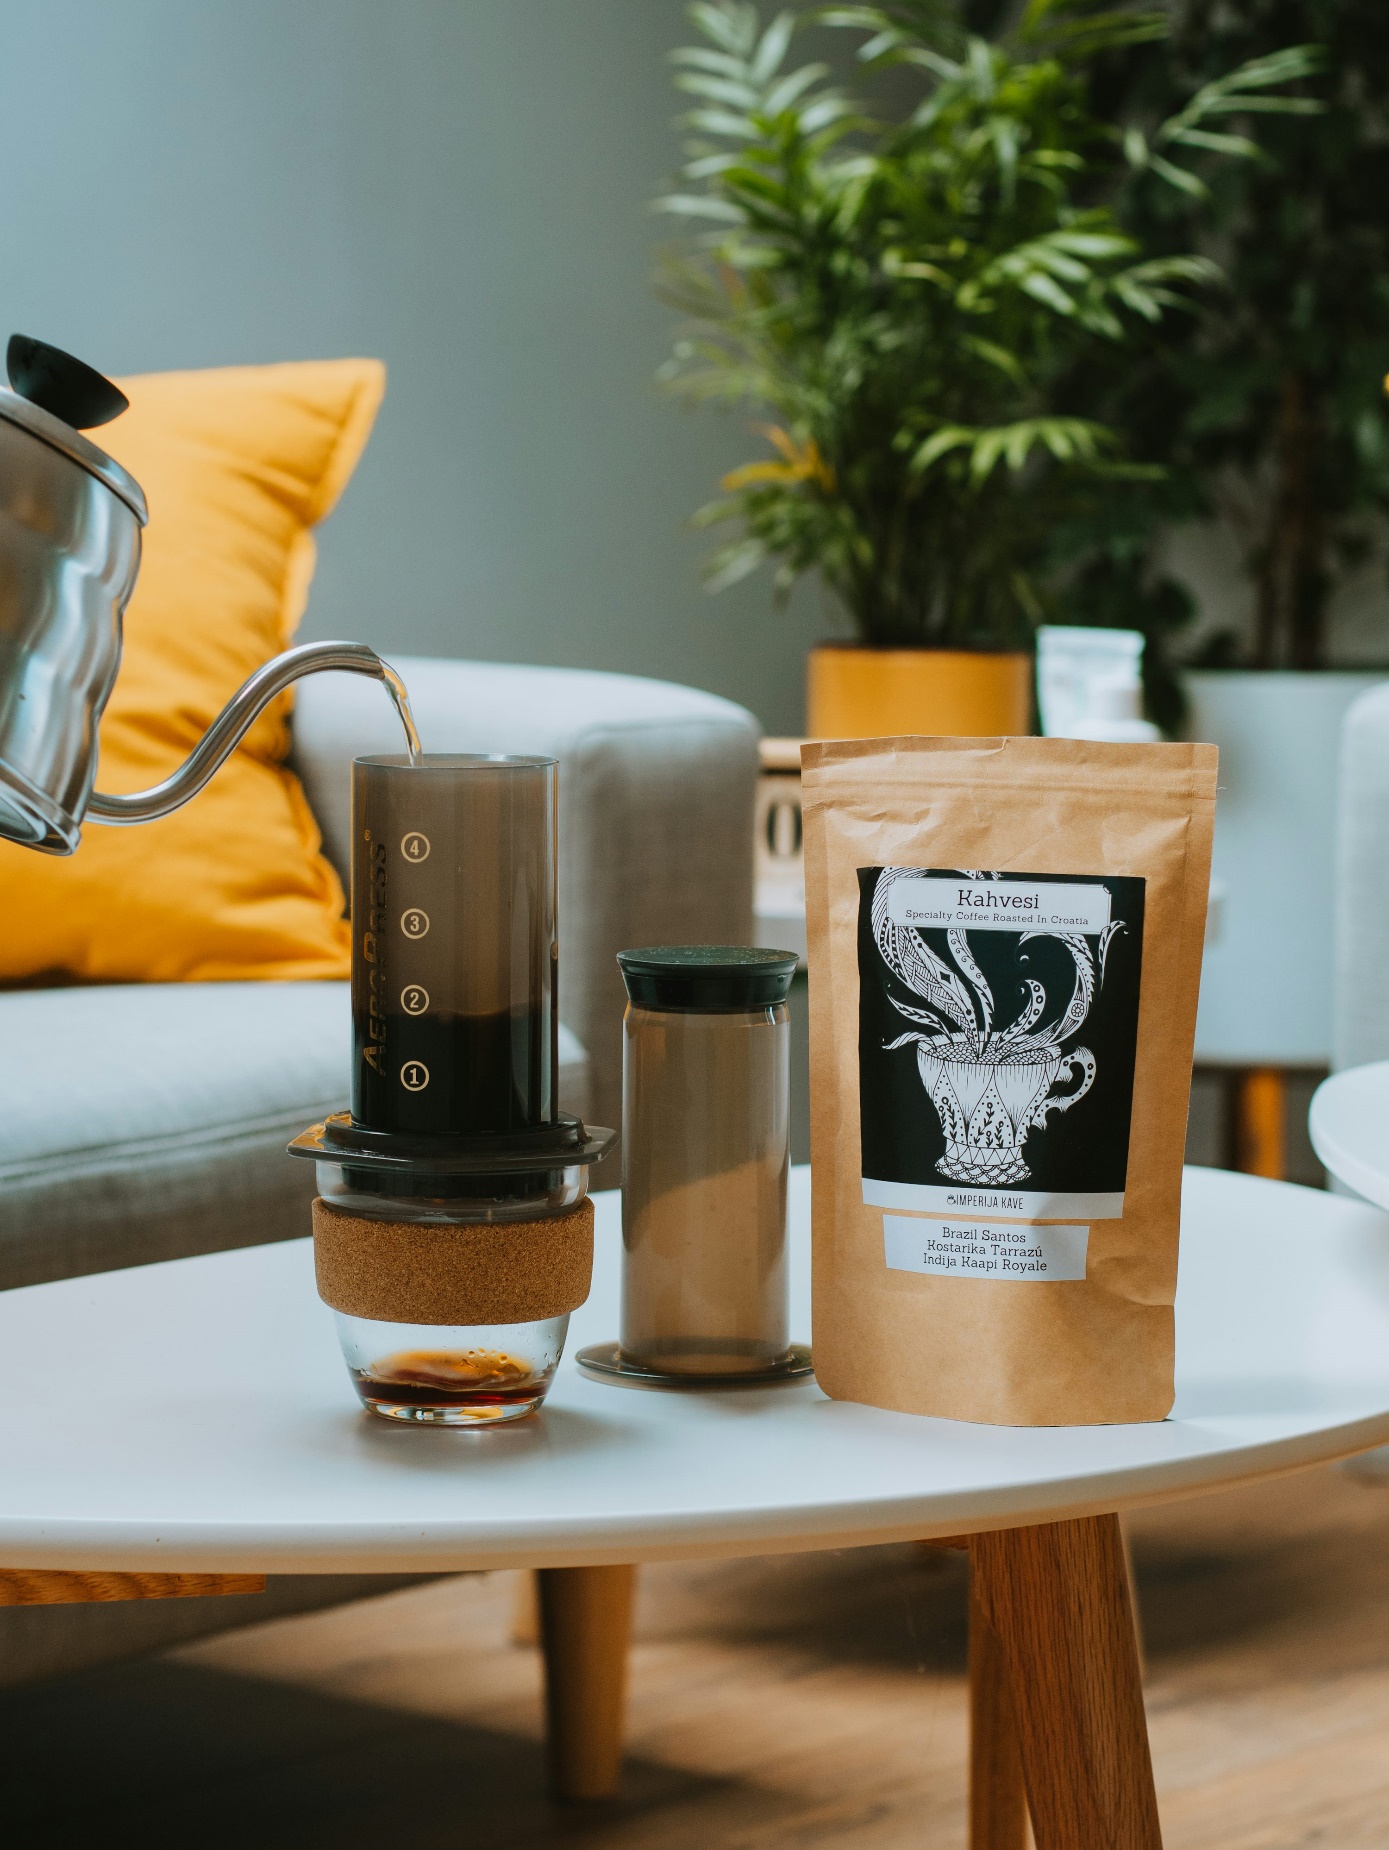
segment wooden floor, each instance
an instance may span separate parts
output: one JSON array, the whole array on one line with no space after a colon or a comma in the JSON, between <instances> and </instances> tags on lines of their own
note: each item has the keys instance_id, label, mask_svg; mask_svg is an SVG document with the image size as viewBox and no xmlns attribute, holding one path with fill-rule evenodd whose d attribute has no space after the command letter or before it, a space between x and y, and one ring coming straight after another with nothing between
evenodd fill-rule
<instances>
[{"instance_id":1,"label":"wooden floor","mask_svg":"<svg viewBox=\"0 0 1389 1850\"><path fill-rule=\"evenodd\" d=\"M643 1575L626 1786L620 1803L588 1812L558 1812L543 1800L536 1654L507 1643L508 1576L449 1581L0 1697L0 1841L8 1850L138 1844L145 1850L310 1850L581 1847L596 1850L956 1850L963 1846L964 1588L960 1561L905 1547L647 1570ZM1374 1482L1326 1470L1152 1513L1132 1523L1148 1656L1150 1721L1168 1850L1382 1850L1389 1845L1389 1471Z\"/></svg>"}]
</instances>

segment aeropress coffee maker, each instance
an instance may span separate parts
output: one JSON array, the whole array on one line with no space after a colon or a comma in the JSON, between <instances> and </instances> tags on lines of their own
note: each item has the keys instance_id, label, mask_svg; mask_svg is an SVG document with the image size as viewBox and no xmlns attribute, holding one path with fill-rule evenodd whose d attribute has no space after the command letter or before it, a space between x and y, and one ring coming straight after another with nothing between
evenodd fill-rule
<instances>
[{"instance_id":1,"label":"aeropress coffee maker","mask_svg":"<svg viewBox=\"0 0 1389 1850\"><path fill-rule=\"evenodd\" d=\"M308 1129L289 1148L318 1164L313 1226L318 1293L334 1311L347 1368L365 1408L393 1421L472 1427L520 1418L541 1405L560 1359L570 1312L586 1299L591 1283L593 1209L587 1198L588 1167L610 1148L616 1135L558 1112L556 892L557 765L551 758L395 754L357 758L352 784L352 1108Z\"/></svg>"}]
</instances>

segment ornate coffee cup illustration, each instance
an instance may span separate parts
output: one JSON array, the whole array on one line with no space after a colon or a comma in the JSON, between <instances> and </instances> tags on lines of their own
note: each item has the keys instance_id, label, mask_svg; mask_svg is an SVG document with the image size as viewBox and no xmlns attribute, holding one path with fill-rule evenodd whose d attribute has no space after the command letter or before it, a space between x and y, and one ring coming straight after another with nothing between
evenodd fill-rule
<instances>
[{"instance_id":1,"label":"ornate coffee cup illustration","mask_svg":"<svg viewBox=\"0 0 1389 1850\"><path fill-rule=\"evenodd\" d=\"M889 917L889 892L898 880L918 877L913 869L886 868L878 875L872 906L872 933L885 966L925 1005L919 1009L888 993L893 1009L918 1027L885 1044L887 1052L915 1043L920 1080L940 1120L946 1147L935 1168L948 1179L977 1188L1016 1184L1031 1176L1023 1149L1030 1132L1044 1130L1050 1114L1066 1112L1092 1089L1098 1065L1090 1049L1071 1043L1084 1026L1103 975L1105 952L1117 921L1098 936L1098 958L1084 935L1032 930L1016 934L1019 947L1039 938L1054 938L1070 951L1075 979L1065 1006L1052 1015L1046 984L1031 974L1023 979L1024 1000L1015 1021L1000 1027L991 986L970 950L966 929L950 929L944 933L953 965L933 951L921 931ZM974 880L996 877L972 873Z\"/></svg>"}]
</instances>

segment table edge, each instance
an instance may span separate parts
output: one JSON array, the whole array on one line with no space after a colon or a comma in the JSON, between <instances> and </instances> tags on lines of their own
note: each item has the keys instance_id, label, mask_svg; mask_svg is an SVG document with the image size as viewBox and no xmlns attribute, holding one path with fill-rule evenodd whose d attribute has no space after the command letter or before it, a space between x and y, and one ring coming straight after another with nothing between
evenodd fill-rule
<instances>
[{"instance_id":1,"label":"table edge","mask_svg":"<svg viewBox=\"0 0 1389 1850\"><path fill-rule=\"evenodd\" d=\"M1389 1079L1389 1061L1367 1063L1332 1074L1317 1087L1309 1107L1308 1132L1315 1154L1334 1178L1373 1206L1389 1210L1389 1174L1369 1165L1359 1156L1346 1148L1326 1124L1330 1099L1337 1090L1352 1090L1355 1076L1366 1072L1381 1071Z\"/></svg>"},{"instance_id":2,"label":"table edge","mask_svg":"<svg viewBox=\"0 0 1389 1850\"><path fill-rule=\"evenodd\" d=\"M475 1523L467 1536L446 1525L396 1529L386 1523L343 1531L257 1523L229 1531L227 1525L54 1523L0 1524L0 1568L170 1572L257 1572L277 1575L447 1573L742 1557L874 1545L1026 1526L1152 1506L1265 1481L1356 1455L1389 1442L1389 1410L1325 1429L1270 1441L1239 1454L1244 1467L1231 1471L1228 1452L1124 1468L1032 1486L1011 1486L989 1492L875 1502L870 1513L852 1504L789 1507L781 1511L742 1513L676 1511L643 1523L631 1536L614 1535L614 1523L561 1517L524 1535Z\"/></svg>"}]
</instances>

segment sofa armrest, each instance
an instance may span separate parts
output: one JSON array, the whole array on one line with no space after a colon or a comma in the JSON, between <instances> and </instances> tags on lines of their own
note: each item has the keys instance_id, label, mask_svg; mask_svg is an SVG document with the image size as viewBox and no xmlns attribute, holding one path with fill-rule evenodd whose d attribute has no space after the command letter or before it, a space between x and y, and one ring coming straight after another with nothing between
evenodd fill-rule
<instances>
[{"instance_id":1,"label":"sofa armrest","mask_svg":"<svg viewBox=\"0 0 1389 1850\"><path fill-rule=\"evenodd\" d=\"M587 671L399 657L393 663L407 685L425 751L534 753L555 756L559 762L560 1013L590 1054L590 1108L596 1122L618 1127L621 1109L621 1019L626 999L614 955L622 948L657 943L750 942L752 931L752 818L757 769L758 724L746 710L715 696L663 682ZM358 677L326 674L300 682L294 721L294 764L323 830L325 850L346 877L350 828L350 761L358 753L402 750L399 727L382 688Z\"/></svg>"}]
</instances>

